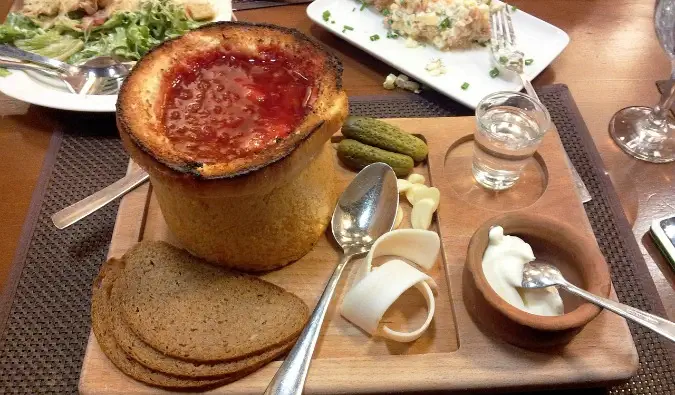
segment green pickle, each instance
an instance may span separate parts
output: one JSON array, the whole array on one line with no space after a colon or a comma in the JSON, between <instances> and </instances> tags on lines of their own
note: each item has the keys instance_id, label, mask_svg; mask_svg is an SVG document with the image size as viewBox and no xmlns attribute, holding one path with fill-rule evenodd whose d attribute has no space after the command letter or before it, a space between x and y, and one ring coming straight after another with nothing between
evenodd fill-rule
<instances>
[{"instance_id":1,"label":"green pickle","mask_svg":"<svg viewBox=\"0 0 675 395\"><path fill-rule=\"evenodd\" d=\"M383 162L392 167L397 176L401 177L410 174L414 166L414 160L409 156L384 150L379 148L368 145L352 139L344 139L338 144L337 151L338 158L348 167L358 171L370 164L378 162Z\"/></svg>"},{"instance_id":2,"label":"green pickle","mask_svg":"<svg viewBox=\"0 0 675 395\"><path fill-rule=\"evenodd\" d=\"M417 137L408 133L393 125L371 118L365 117L349 116L342 128L342 133L346 138L357 140L362 143L376 147L385 150L409 156L416 162L420 162L427 158L428 152L428 148L424 141Z\"/></svg>"}]
</instances>

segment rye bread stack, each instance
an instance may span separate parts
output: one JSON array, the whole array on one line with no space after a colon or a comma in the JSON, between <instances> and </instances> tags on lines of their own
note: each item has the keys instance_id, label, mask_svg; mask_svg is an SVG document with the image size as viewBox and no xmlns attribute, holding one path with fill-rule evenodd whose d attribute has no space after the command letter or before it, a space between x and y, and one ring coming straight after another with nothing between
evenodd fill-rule
<instances>
[{"instance_id":1,"label":"rye bread stack","mask_svg":"<svg viewBox=\"0 0 675 395\"><path fill-rule=\"evenodd\" d=\"M182 250L163 242L145 241L136 245L120 259L112 259L103 265L93 287L92 310L92 327L101 349L122 372L142 382L161 387L193 389L217 386L240 379L287 352L292 346L306 323L308 316L308 307L301 299L277 286L252 276L212 266Z\"/></svg>"}]
</instances>

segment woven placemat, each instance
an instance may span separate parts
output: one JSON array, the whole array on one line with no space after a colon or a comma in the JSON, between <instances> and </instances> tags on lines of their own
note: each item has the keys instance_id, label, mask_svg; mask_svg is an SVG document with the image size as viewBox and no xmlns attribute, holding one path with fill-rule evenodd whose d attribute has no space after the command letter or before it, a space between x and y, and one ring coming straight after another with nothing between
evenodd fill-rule
<instances>
[{"instance_id":1,"label":"woven placemat","mask_svg":"<svg viewBox=\"0 0 675 395\"><path fill-rule=\"evenodd\" d=\"M41 178L37 188L7 287L0 302L0 392L23 394L54 393L75 393L90 326L89 312L91 283L106 255L113 228L118 204L112 204L65 230L58 231L48 218L51 214L124 176L128 160L118 140L112 117L78 118L54 134ZM593 195L593 200L585 205L599 244L608 262L619 299L636 307L663 315L663 308L625 216L589 134L567 88L561 84L540 90L542 100L548 107L571 159ZM668 346L654 333L630 325L640 357L640 371L630 382L615 387L582 392L622 394L675 394L675 374ZM471 111L437 95L421 95L350 97L350 110L354 114L382 117L421 117L470 115Z\"/></svg>"}]
</instances>

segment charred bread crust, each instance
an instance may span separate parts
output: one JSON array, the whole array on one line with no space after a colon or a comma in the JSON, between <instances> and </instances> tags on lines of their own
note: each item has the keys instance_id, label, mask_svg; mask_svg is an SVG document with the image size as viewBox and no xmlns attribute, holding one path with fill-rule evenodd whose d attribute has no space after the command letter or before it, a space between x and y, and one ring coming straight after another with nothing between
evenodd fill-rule
<instances>
[{"instance_id":1,"label":"charred bread crust","mask_svg":"<svg viewBox=\"0 0 675 395\"><path fill-rule=\"evenodd\" d=\"M138 62L123 84L117 103L117 124L126 147L142 167L166 177L177 178L185 182L209 180L232 181L234 187L244 181L238 180L244 175L273 182L291 174L256 174L262 171L276 173L279 169L288 172L300 164L307 164L318 152L320 148L339 127L346 116L348 106L346 96L342 88L342 66L338 58L329 52L320 44L293 29L273 25L239 22L216 22L201 27L178 38L166 41L152 50ZM184 153L177 151L164 135L163 124L163 105L167 74L191 57L197 57L202 53L226 48L239 52L256 54L259 47L276 46L297 59L305 59L304 66L313 67L314 86L318 91L315 102L298 127L286 138L274 146L258 154L225 163L203 164L189 159ZM293 163L277 165L283 159Z\"/></svg>"},{"instance_id":2,"label":"charred bread crust","mask_svg":"<svg viewBox=\"0 0 675 395\"><path fill-rule=\"evenodd\" d=\"M231 177L209 178L197 177L193 174L188 172L179 172L157 161L154 157L143 150L132 140L129 134L123 132L118 120L118 126L123 144L135 162L150 173L151 177L167 185L172 185L183 193L201 196L230 196L260 194L268 193L276 187L295 177L318 156L329 138L339 130L347 115L348 103L346 94L343 92L335 98L330 112L313 133L312 133L287 156L256 171L252 171L244 175Z\"/></svg>"}]
</instances>

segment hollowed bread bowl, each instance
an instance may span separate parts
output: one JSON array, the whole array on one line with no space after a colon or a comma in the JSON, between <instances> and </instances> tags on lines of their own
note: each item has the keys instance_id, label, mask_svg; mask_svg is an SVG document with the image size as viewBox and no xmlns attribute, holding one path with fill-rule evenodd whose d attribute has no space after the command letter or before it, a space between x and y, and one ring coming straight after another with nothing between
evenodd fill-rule
<instances>
[{"instance_id":1,"label":"hollowed bread bowl","mask_svg":"<svg viewBox=\"0 0 675 395\"><path fill-rule=\"evenodd\" d=\"M123 143L133 159L148 172L162 212L169 228L180 244L196 255L215 263L247 271L262 271L276 268L298 259L308 252L327 226L336 198L334 183L334 159L328 140L341 126L347 114L348 104L341 80L342 68L338 59L321 46L295 30L266 24L220 22L204 26L179 38L163 43L140 60L126 80L120 92L117 105L117 122ZM167 94L174 83L174 76L193 69L200 72L193 61L210 53L237 54L254 58L271 48L278 52L311 82L311 98L305 113L291 132L282 138L278 137L261 151L234 158L199 161L181 149L166 135L164 110Z\"/></svg>"}]
</instances>

